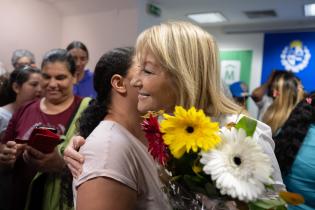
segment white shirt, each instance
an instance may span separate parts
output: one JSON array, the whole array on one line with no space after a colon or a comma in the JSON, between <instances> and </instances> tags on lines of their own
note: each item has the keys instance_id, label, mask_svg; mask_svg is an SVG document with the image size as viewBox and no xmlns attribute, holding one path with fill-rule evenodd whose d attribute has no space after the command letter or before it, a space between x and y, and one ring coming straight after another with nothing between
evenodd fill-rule
<instances>
[{"instance_id":1,"label":"white shirt","mask_svg":"<svg viewBox=\"0 0 315 210\"><path fill-rule=\"evenodd\" d=\"M259 110L258 113L258 117L257 119L261 121L263 117L263 116L269 107L273 102L273 98L266 95L263 96L261 101L256 102L256 104Z\"/></svg>"}]
</instances>

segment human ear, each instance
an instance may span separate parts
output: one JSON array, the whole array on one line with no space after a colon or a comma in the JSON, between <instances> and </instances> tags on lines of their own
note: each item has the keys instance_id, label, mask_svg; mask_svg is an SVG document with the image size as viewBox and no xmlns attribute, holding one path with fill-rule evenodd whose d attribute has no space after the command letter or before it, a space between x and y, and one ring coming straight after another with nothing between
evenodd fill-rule
<instances>
[{"instance_id":1,"label":"human ear","mask_svg":"<svg viewBox=\"0 0 315 210\"><path fill-rule=\"evenodd\" d=\"M124 78L120 75L116 74L112 76L111 81L111 85L113 89L120 93L126 93L127 89L126 91L126 86L124 80Z\"/></svg>"},{"instance_id":2,"label":"human ear","mask_svg":"<svg viewBox=\"0 0 315 210\"><path fill-rule=\"evenodd\" d=\"M20 87L15 81L12 85L13 92L14 91L17 95L19 93Z\"/></svg>"}]
</instances>

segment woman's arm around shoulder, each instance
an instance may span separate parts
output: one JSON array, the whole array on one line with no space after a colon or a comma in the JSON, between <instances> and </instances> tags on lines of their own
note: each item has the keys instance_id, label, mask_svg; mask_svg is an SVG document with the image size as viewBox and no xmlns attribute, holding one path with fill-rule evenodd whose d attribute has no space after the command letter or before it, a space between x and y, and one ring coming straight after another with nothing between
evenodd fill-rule
<instances>
[{"instance_id":1,"label":"woman's arm around shoulder","mask_svg":"<svg viewBox=\"0 0 315 210\"><path fill-rule=\"evenodd\" d=\"M111 210L113 209L118 210L128 210L134 209L137 197L137 193L136 191L121 183L110 178L104 177L96 177L98 178L91 179L85 182L78 187L77 191L76 210Z\"/></svg>"}]
</instances>

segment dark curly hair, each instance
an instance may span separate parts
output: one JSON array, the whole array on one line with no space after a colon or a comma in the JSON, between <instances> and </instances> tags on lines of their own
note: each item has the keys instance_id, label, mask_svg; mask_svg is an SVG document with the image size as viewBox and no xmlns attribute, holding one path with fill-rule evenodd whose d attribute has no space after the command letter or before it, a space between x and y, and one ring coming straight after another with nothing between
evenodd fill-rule
<instances>
[{"instance_id":1,"label":"dark curly hair","mask_svg":"<svg viewBox=\"0 0 315 210\"><path fill-rule=\"evenodd\" d=\"M295 108L291 113L288 119L285 123L280 132L274 139L276 145L275 152L282 174L285 175L289 173L296 156L300 148L303 143L305 137L311 124L315 123L315 94L314 92L308 96L298 104Z\"/></svg>"},{"instance_id":2,"label":"dark curly hair","mask_svg":"<svg viewBox=\"0 0 315 210\"><path fill-rule=\"evenodd\" d=\"M113 75L118 74L124 77L127 73L132 64L133 57L134 53L134 49L130 47L123 48L116 48L104 54L97 63L95 68L94 75L94 88L97 93L97 98L91 101L89 106L82 114L78 121L78 126L80 135L86 138L103 119L107 115L108 111L108 107L111 102L111 92L112 88L111 83L111 79Z\"/></svg>"},{"instance_id":3,"label":"dark curly hair","mask_svg":"<svg viewBox=\"0 0 315 210\"><path fill-rule=\"evenodd\" d=\"M40 74L40 70L37 68L31 66L25 65L22 66L20 66L13 70L11 74L9 75L5 75L1 76L0 81L1 85L0 86L0 97L1 99L0 106L3 106L13 102L16 100L16 93L13 89L13 84L16 83L20 88L23 84L29 80L31 74L35 73Z\"/></svg>"}]
</instances>

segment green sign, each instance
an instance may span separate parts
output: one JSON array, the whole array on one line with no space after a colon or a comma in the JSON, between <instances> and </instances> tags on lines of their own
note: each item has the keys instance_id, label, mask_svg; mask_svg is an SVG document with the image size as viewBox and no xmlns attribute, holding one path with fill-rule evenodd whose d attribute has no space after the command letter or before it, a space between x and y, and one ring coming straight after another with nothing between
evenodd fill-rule
<instances>
[{"instance_id":1,"label":"green sign","mask_svg":"<svg viewBox=\"0 0 315 210\"><path fill-rule=\"evenodd\" d=\"M161 15L161 9L155 5L153 4L147 4L147 12L152 15L158 17L162 16Z\"/></svg>"},{"instance_id":2,"label":"green sign","mask_svg":"<svg viewBox=\"0 0 315 210\"><path fill-rule=\"evenodd\" d=\"M250 83L251 69L252 55L252 51L250 50L242 50L238 51L221 51L220 53L221 65L221 77L227 85L231 84L237 81L241 81L245 82L249 87Z\"/></svg>"}]
</instances>

